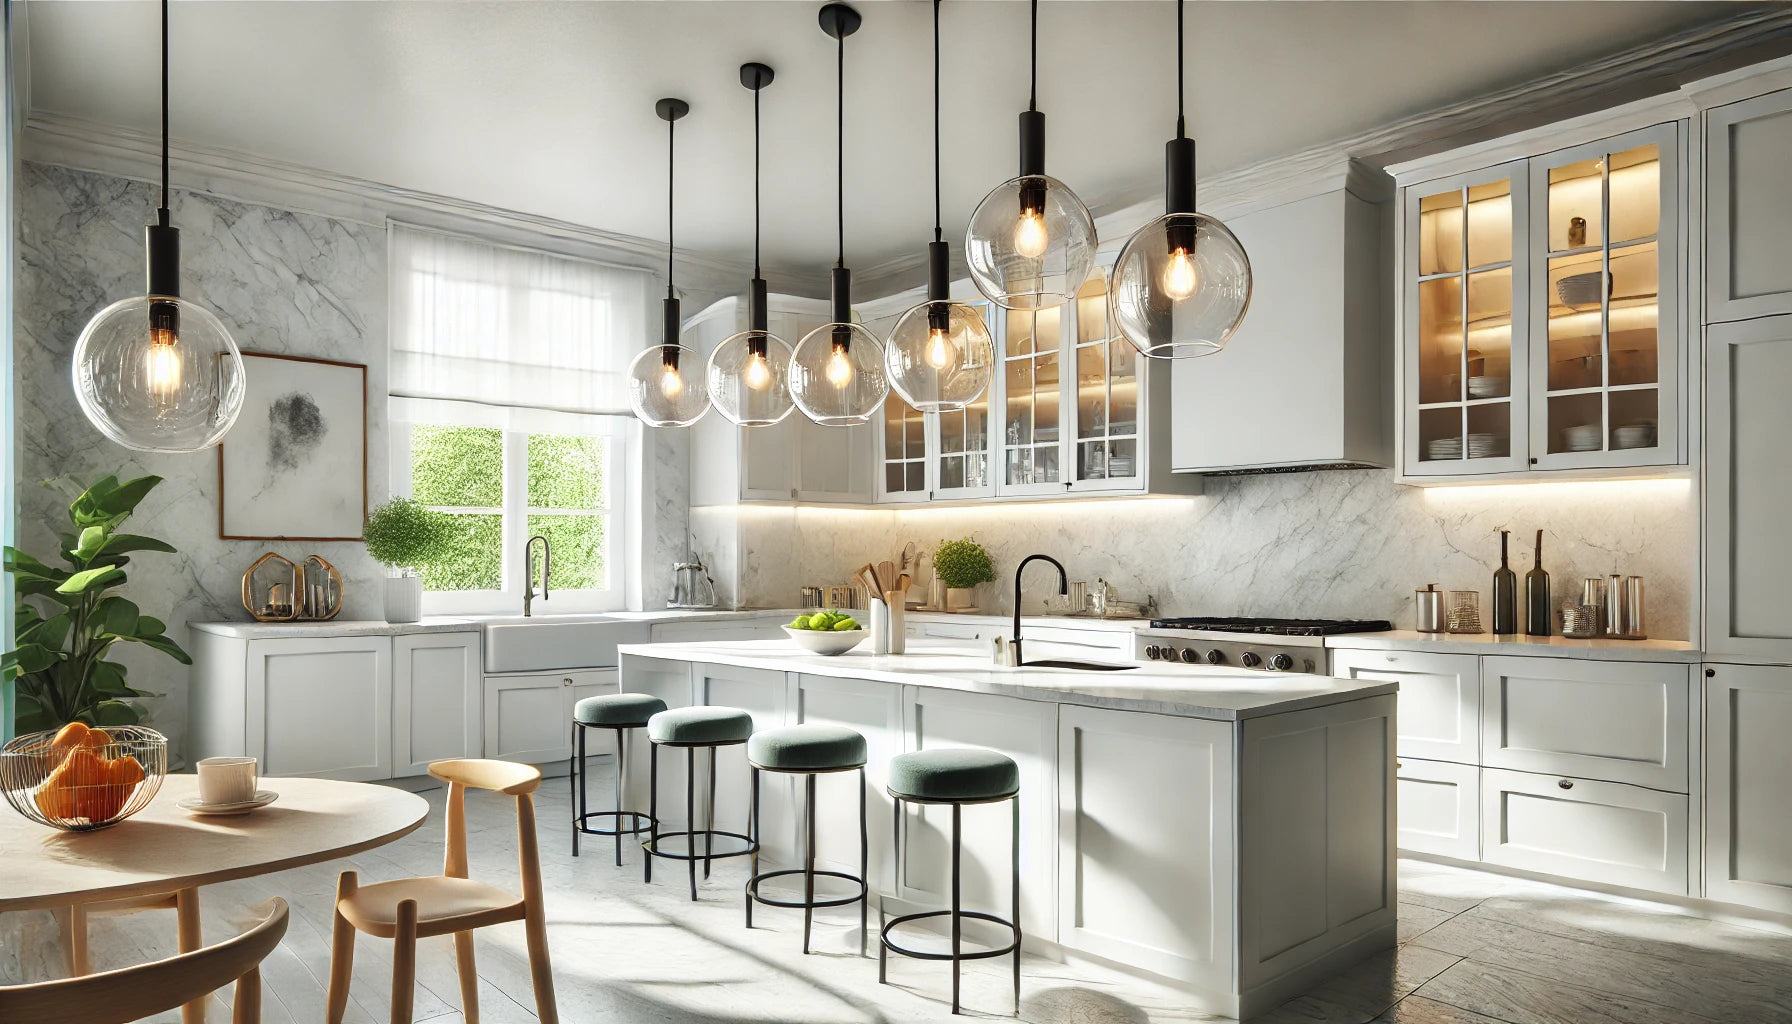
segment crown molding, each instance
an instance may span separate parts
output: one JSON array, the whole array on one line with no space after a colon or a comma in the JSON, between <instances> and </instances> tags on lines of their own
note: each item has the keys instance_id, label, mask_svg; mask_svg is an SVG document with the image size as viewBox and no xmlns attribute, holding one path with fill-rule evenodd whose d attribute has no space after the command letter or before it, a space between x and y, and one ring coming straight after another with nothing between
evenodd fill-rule
<instances>
[{"instance_id":1,"label":"crown molding","mask_svg":"<svg viewBox=\"0 0 1792 1024\"><path fill-rule=\"evenodd\" d=\"M656 241L335 173L225 147L196 144L175 139L170 146L171 173L182 189L385 228L389 219L450 231L472 232L496 242L538 248L659 273L667 256L664 245ZM35 112L24 121L19 157L28 161L153 182L159 177L160 136L136 130L56 113ZM680 283L697 292L726 293L739 290L753 276L753 264L680 249L677 254ZM779 290L799 294L825 295L829 283L826 273L770 267L766 274Z\"/></svg>"}]
</instances>

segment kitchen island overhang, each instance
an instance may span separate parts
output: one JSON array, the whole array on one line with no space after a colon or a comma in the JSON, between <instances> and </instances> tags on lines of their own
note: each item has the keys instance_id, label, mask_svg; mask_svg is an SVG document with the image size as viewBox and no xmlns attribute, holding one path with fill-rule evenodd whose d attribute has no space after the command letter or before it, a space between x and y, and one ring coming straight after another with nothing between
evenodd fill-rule
<instances>
[{"instance_id":1,"label":"kitchen island overhang","mask_svg":"<svg viewBox=\"0 0 1792 1024\"><path fill-rule=\"evenodd\" d=\"M1022 921L1027 951L1060 958L1086 957L1170 979L1188 990L1192 1008L1242 1018L1268 1009L1349 964L1395 945L1394 682L1164 665L1118 672L992 665L980 649L914 640L907 655L810 655L781 640L623 646L621 689L658 695L670 705L721 704L750 710L759 729L807 721L847 725L866 735L870 752L872 887L892 913L945 906L946 814L918 807L906 812L904 863L894 863L892 803L883 789L884 767L897 752L980 745L1006 753L1022 768ZM967 811L965 905L1008 910L1009 813L999 809L983 822ZM763 860L788 865L800 862L800 794L767 778L762 791ZM858 865L857 795L842 788L818 796L822 838L818 864ZM722 752L715 820L745 826L747 767L739 752ZM631 806L646 806L646 754L636 751L629 766ZM683 775L661 763L663 793L682 792ZM683 808L660 803L671 828Z\"/></svg>"}]
</instances>

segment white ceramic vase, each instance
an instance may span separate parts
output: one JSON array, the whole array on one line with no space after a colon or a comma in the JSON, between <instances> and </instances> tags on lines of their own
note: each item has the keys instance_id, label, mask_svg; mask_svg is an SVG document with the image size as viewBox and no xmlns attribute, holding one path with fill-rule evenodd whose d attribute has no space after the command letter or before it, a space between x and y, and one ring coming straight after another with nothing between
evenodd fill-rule
<instances>
[{"instance_id":1,"label":"white ceramic vase","mask_svg":"<svg viewBox=\"0 0 1792 1024\"><path fill-rule=\"evenodd\" d=\"M422 581L420 576L407 575L386 578L384 582L384 617L388 623L416 623L422 616Z\"/></svg>"},{"instance_id":2,"label":"white ceramic vase","mask_svg":"<svg viewBox=\"0 0 1792 1024\"><path fill-rule=\"evenodd\" d=\"M946 600L946 610L950 612L960 612L975 608L977 592L976 587L964 588L954 588L948 587L945 592Z\"/></svg>"}]
</instances>

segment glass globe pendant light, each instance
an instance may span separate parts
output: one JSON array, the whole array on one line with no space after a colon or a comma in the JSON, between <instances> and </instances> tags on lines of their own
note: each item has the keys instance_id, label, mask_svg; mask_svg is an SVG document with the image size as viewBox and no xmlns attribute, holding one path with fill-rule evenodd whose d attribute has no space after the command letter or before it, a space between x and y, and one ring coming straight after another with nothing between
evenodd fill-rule
<instances>
[{"instance_id":1,"label":"glass globe pendant light","mask_svg":"<svg viewBox=\"0 0 1792 1024\"><path fill-rule=\"evenodd\" d=\"M965 249L972 278L981 293L1000 306L1023 310L1055 307L1073 298L1093 267L1098 242L1091 214L1081 199L1065 184L1045 174L1045 118L1037 108L1037 40L1038 0L1032 0L1031 92L1028 110L1020 114L1020 174L990 192L975 209L967 229Z\"/></svg>"},{"instance_id":2,"label":"glass globe pendant light","mask_svg":"<svg viewBox=\"0 0 1792 1024\"><path fill-rule=\"evenodd\" d=\"M704 363L700 354L679 344L681 325L680 309L673 282L673 257L675 122L689 112L689 104L682 99L665 98L656 102L656 114L668 123L668 269L661 344L647 348L636 356L630 366L629 385L630 402L638 418L651 427L686 427L698 421L710 407L710 395L700 370Z\"/></svg>"},{"instance_id":3,"label":"glass globe pendant light","mask_svg":"<svg viewBox=\"0 0 1792 1024\"><path fill-rule=\"evenodd\" d=\"M838 131L837 198L839 257L831 275L832 321L812 331L800 340L792 356L789 384L793 401L811 419L825 426L850 426L868 421L886 399L889 389L882 344L870 331L852 321L849 272L844 261L844 39L859 28L861 16L845 3L829 3L820 8L821 29L838 42Z\"/></svg>"},{"instance_id":4,"label":"glass globe pendant light","mask_svg":"<svg viewBox=\"0 0 1792 1024\"><path fill-rule=\"evenodd\" d=\"M1248 309L1253 286L1249 257L1235 235L1218 219L1196 212L1195 142L1186 136L1183 108L1183 3L1178 0L1177 37L1178 97L1177 137L1166 145L1166 213L1143 226L1129 238L1118 255L1110 288L1112 315L1118 330L1144 355L1155 358L1194 358L1219 352L1238 328Z\"/></svg>"},{"instance_id":5,"label":"glass globe pendant light","mask_svg":"<svg viewBox=\"0 0 1792 1024\"><path fill-rule=\"evenodd\" d=\"M162 55L162 185L156 223L146 228L147 292L108 305L87 324L76 342L71 372L78 402L86 417L108 438L128 448L147 452L184 453L199 451L217 444L236 421L244 400L244 366L239 349L222 323L207 309L179 295L179 232L169 221L168 0L163 0L161 11Z\"/></svg>"},{"instance_id":6,"label":"glass globe pendant light","mask_svg":"<svg viewBox=\"0 0 1792 1024\"><path fill-rule=\"evenodd\" d=\"M738 426L765 426L780 422L794 410L788 384L791 356L790 345L768 331L767 286L759 267L760 174L760 91L774 80L774 69L762 63L750 62L740 66L741 83L754 93L754 189L755 275L750 281L748 297L748 329L724 339L710 355L707 372L709 388L716 410Z\"/></svg>"},{"instance_id":7,"label":"glass globe pendant light","mask_svg":"<svg viewBox=\"0 0 1792 1024\"><path fill-rule=\"evenodd\" d=\"M995 352L991 333L977 308L949 300L949 244L941 237L939 32L940 0L933 0L934 51L934 124L935 224L934 239L928 246L929 284L926 300L906 311L894 327L885 350L890 386L920 412L934 412L962 409L985 392L992 376Z\"/></svg>"}]
</instances>

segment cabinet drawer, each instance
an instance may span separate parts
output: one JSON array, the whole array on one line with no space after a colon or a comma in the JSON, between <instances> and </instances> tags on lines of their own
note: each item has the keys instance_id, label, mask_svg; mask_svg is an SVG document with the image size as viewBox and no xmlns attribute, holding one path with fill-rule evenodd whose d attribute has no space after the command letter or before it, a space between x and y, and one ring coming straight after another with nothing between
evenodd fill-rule
<instances>
[{"instance_id":1,"label":"cabinet drawer","mask_svg":"<svg viewBox=\"0 0 1792 1024\"><path fill-rule=\"evenodd\" d=\"M1448 761L1470 765L1479 764L1481 699L1480 661L1475 655L1341 650L1331 653L1331 675L1341 678L1383 680L1398 682L1398 753L1403 757Z\"/></svg>"},{"instance_id":2,"label":"cabinet drawer","mask_svg":"<svg viewBox=\"0 0 1792 1024\"><path fill-rule=\"evenodd\" d=\"M1688 798L1683 795L1600 781L1491 769L1482 770L1482 859L1487 862L1610 885L1680 894L1688 892Z\"/></svg>"},{"instance_id":3,"label":"cabinet drawer","mask_svg":"<svg viewBox=\"0 0 1792 1024\"><path fill-rule=\"evenodd\" d=\"M1490 657L1483 660L1483 766L1625 783L1678 793L1687 793L1690 666L1654 663L1629 663L1519 657Z\"/></svg>"},{"instance_id":4,"label":"cabinet drawer","mask_svg":"<svg viewBox=\"0 0 1792 1024\"><path fill-rule=\"evenodd\" d=\"M969 622L965 623L928 621L920 623L924 637L946 639L977 640L989 639L998 634L999 627L990 624Z\"/></svg>"},{"instance_id":5,"label":"cabinet drawer","mask_svg":"<svg viewBox=\"0 0 1792 1024\"><path fill-rule=\"evenodd\" d=\"M1469 860L1478 860L1480 841L1480 769L1475 766L1443 761L1430 761L1402 756L1396 768L1398 821L1397 842L1401 849Z\"/></svg>"}]
</instances>

